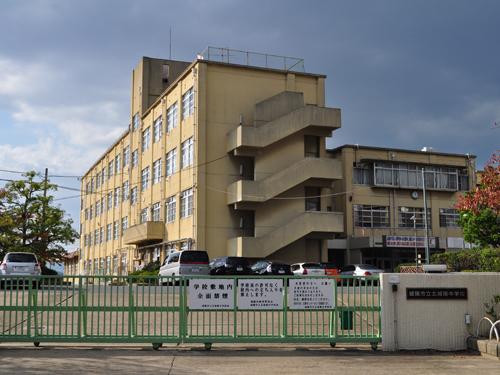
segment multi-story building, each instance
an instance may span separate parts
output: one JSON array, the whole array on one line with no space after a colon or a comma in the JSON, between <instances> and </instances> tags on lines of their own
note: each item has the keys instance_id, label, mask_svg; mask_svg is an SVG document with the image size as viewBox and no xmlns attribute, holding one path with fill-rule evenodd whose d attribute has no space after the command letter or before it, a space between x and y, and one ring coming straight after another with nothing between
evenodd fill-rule
<instances>
[{"instance_id":1,"label":"multi-story building","mask_svg":"<svg viewBox=\"0 0 500 375\"><path fill-rule=\"evenodd\" d=\"M304 73L302 60L224 50L209 50L191 63L143 57L132 73L131 120L127 130L86 173L82 180L81 234L81 269L88 274L111 274L124 273L152 260L161 260L173 249L206 249L211 257L226 255L278 258L289 262L328 260L327 240L344 231L343 213L332 211L328 194L333 181L343 178L341 164L326 152L324 139L340 126L340 109L325 107L325 75ZM272 60L283 63L278 67L269 65ZM263 63L250 63L259 58Z\"/></svg>"},{"instance_id":2,"label":"multi-story building","mask_svg":"<svg viewBox=\"0 0 500 375\"><path fill-rule=\"evenodd\" d=\"M475 156L435 152L427 148L418 151L351 145L345 145L327 152L342 164L344 178L333 183L334 196L331 203L335 210L344 212L344 232L329 242L329 259L340 264L360 262L374 264L383 269L391 270L400 263L414 263L418 257L415 252L419 253L423 263L425 258L426 216L427 216L427 235L430 253L455 250L471 246L464 242L462 231L457 225L458 213L453 207L459 195L475 186ZM428 214L424 215L424 195L422 180L424 178Z\"/></svg>"}]
</instances>

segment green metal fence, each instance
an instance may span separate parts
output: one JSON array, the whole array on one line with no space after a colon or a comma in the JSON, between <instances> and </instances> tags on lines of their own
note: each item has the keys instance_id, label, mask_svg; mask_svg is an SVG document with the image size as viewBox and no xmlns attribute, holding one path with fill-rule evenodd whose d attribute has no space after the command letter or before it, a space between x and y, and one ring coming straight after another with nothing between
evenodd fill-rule
<instances>
[{"instance_id":1,"label":"green metal fence","mask_svg":"<svg viewBox=\"0 0 500 375\"><path fill-rule=\"evenodd\" d=\"M125 276L5 277L0 277L0 342L26 341L37 344L41 342L152 343L156 349L163 343L205 343L207 349L214 342L245 343L325 342L333 345L340 342L371 342L373 349L381 340L380 315L380 294L378 277L357 278L341 276L331 277L223 277L169 278ZM227 306L212 307L195 306L196 298L208 295L215 298L225 296ZM259 307L242 306L244 298L248 298L249 290L260 291ZM273 283L280 288L274 290L274 298L266 299L267 286ZM314 298L329 300L330 306L310 306ZM317 283L324 284L328 295L323 295L314 288ZM216 281L232 287L219 293ZM297 297L297 290L305 290L304 295ZM305 305L297 307L293 304L297 302Z\"/></svg>"}]
</instances>

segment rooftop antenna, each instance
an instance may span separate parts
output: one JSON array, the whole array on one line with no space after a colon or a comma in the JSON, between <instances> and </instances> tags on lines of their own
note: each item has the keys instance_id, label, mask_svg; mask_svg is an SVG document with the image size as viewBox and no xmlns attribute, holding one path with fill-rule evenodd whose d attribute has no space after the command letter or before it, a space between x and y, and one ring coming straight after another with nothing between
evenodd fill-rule
<instances>
[{"instance_id":1,"label":"rooftop antenna","mask_svg":"<svg viewBox=\"0 0 500 375\"><path fill-rule=\"evenodd\" d=\"M172 29L170 26L169 31L169 58L171 61L172 57Z\"/></svg>"}]
</instances>

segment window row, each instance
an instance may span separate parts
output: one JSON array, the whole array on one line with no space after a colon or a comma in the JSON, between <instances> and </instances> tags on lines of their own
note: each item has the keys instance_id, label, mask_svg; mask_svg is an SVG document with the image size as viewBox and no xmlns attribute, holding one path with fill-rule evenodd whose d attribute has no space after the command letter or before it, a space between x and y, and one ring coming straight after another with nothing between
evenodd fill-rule
<instances>
[{"instance_id":1,"label":"window row","mask_svg":"<svg viewBox=\"0 0 500 375\"><path fill-rule=\"evenodd\" d=\"M83 263L83 269L84 275L127 275L127 254L121 254L120 256L118 255L104 257L86 260Z\"/></svg>"},{"instance_id":2,"label":"window row","mask_svg":"<svg viewBox=\"0 0 500 375\"><path fill-rule=\"evenodd\" d=\"M190 216L193 214L194 204L194 200L193 187L180 192L180 203L179 218L185 218ZM161 208L160 202L156 202L150 207L143 208L140 213L140 223L144 223L148 221L162 221ZM167 198L165 202L164 217L165 222L169 223L175 221L177 217L177 196L174 195Z\"/></svg>"},{"instance_id":3,"label":"window row","mask_svg":"<svg viewBox=\"0 0 500 375\"><path fill-rule=\"evenodd\" d=\"M354 221L355 226L359 227L386 228L390 228L390 215L388 206L365 205L353 205ZM423 208L407 207L398 207L398 228L416 228L421 229L425 228L425 217ZM459 216L458 211L454 209L446 209L440 208L439 214L440 227L457 227ZM429 229L432 228L432 217L431 210L427 208L427 225Z\"/></svg>"},{"instance_id":4,"label":"window row","mask_svg":"<svg viewBox=\"0 0 500 375\"><path fill-rule=\"evenodd\" d=\"M194 114L194 88L192 87L182 95L182 118L183 120ZM177 101L167 108L167 124L166 129L168 133L170 131L177 126L178 122L178 103ZM132 119L132 131L137 131L140 127L140 118L139 113L135 113ZM154 135L161 137L161 124L162 120L160 115L154 122L154 129L158 130L154 131Z\"/></svg>"},{"instance_id":5,"label":"window row","mask_svg":"<svg viewBox=\"0 0 500 375\"><path fill-rule=\"evenodd\" d=\"M467 170L461 168L434 166L423 166L414 164L385 162L375 162L373 165L365 163L357 163L353 169L353 183L358 184L422 189L422 167L424 171L425 188L438 190L465 191L469 190L469 182Z\"/></svg>"},{"instance_id":6,"label":"window row","mask_svg":"<svg viewBox=\"0 0 500 375\"><path fill-rule=\"evenodd\" d=\"M117 220L112 223L107 224L106 227L101 227L96 229L92 232L83 235L84 246L87 247L104 243L110 241L114 240L118 240L120 236L122 236L124 232L128 227L128 217L126 216L121 219L122 220Z\"/></svg>"}]
</instances>

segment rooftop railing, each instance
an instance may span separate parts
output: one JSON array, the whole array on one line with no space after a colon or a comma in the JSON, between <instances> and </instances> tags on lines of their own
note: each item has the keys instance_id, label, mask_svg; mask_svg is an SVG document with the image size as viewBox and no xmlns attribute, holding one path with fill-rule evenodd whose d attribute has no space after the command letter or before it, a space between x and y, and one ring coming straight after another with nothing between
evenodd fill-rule
<instances>
[{"instance_id":1,"label":"rooftop railing","mask_svg":"<svg viewBox=\"0 0 500 375\"><path fill-rule=\"evenodd\" d=\"M198 55L198 59L234 64L282 70L288 71L305 72L304 63L303 59L291 57L268 54L246 51L236 50L227 48L213 47L208 47Z\"/></svg>"}]
</instances>

